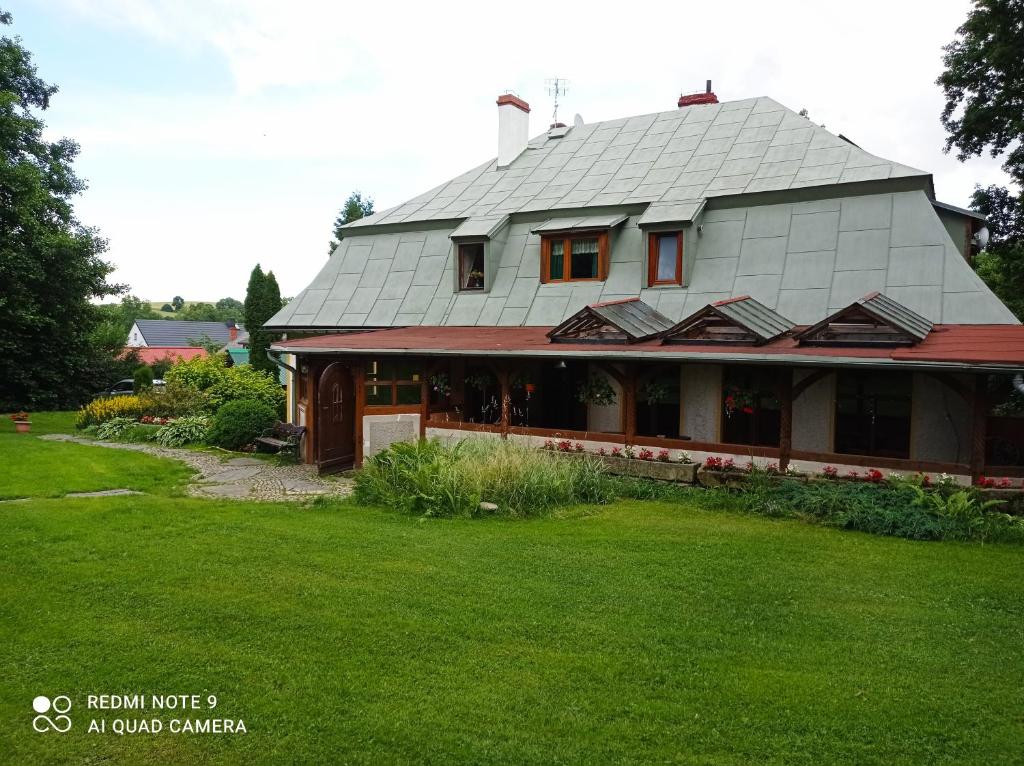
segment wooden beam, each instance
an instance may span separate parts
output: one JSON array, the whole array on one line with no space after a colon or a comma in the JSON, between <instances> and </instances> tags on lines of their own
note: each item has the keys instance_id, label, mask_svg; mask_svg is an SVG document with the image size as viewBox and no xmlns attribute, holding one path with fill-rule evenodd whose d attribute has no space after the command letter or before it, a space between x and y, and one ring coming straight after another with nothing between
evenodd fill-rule
<instances>
[{"instance_id":1,"label":"wooden beam","mask_svg":"<svg viewBox=\"0 0 1024 766\"><path fill-rule=\"evenodd\" d=\"M970 464L972 481L975 481L984 474L985 458L986 424L989 409L988 404L987 375L975 375L972 400L972 419Z\"/></svg>"},{"instance_id":2,"label":"wooden beam","mask_svg":"<svg viewBox=\"0 0 1024 766\"><path fill-rule=\"evenodd\" d=\"M502 364L501 366L497 366L496 371L500 387L501 405L501 420L500 425L502 438L507 440L510 423L511 385L511 370Z\"/></svg>"},{"instance_id":3,"label":"wooden beam","mask_svg":"<svg viewBox=\"0 0 1024 766\"><path fill-rule=\"evenodd\" d=\"M353 368L355 398L354 409L354 468L361 468L363 460L363 419L365 407L365 364L357 360Z\"/></svg>"},{"instance_id":4,"label":"wooden beam","mask_svg":"<svg viewBox=\"0 0 1024 766\"><path fill-rule=\"evenodd\" d=\"M636 440L637 395L638 387L636 364L628 364L626 368L623 386L623 421L624 441L626 445L632 445Z\"/></svg>"},{"instance_id":5,"label":"wooden beam","mask_svg":"<svg viewBox=\"0 0 1024 766\"><path fill-rule=\"evenodd\" d=\"M779 471L785 473L789 465L792 448L793 398L792 369L784 368L778 384L778 396L780 404L780 443Z\"/></svg>"},{"instance_id":6,"label":"wooden beam","mask_svg":"<svg viewBox=\"0 0 1024 766\"><path fill-rule=\"evenodd\" d=\"M802 379L798 383L792 385L792 400L794 401L800 397L807 389L834 372L834 370L827 368L816 370Z\"/></svg>"}]
</instances>

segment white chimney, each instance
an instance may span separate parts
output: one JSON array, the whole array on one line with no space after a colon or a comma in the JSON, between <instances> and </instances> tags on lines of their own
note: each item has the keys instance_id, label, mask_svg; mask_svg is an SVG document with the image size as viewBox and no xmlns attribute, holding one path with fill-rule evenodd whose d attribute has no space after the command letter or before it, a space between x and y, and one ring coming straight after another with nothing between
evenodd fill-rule
<instances>
[{"instance_id":1,"label":"white chimney","mask_svg":"<svg viewBox=\"0 0 1024 766\"><path fill-rule=\"evenodd\" d=\"M526 148L529 137L529 115L530 107L526 102L514 95L507 93L499 96L497 100L498 110L499 135L498 140L498 168L504 168L510 165Z\"/></svg>"}]
</instances>

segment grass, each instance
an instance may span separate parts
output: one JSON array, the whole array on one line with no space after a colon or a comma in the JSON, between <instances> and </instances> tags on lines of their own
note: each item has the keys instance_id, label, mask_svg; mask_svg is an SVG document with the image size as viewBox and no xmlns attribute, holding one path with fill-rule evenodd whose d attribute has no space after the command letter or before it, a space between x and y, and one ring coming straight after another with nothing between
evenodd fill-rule
<instances>
[{"instance_id":1,"label":"grass","mask_svg":"<svg viewBox=\"0 0 1024 766\"><path fill-rule=\"evenodd\" d=\"M658 501L626 501L533 520L421 519L345 503L294 506L146 496L91 499L42 499L0 506L0 748L10 762L251 763L303 762L644 763L1010 763L1024 751L1020 690L1024 684L1024 552L1019 546L911 542ZM123 736L86 734L85 694L217 694L222 717L245 719L245 736ZM29 726L34 695L71 694L75 726L68 735L36 735ZM0 440L0 462L25 445ZM109 459L118 452L87 447Z\"/></svg>"},{"instance_id":2,"label":"grass","mask_svg":"<svg viewBox=\"0 0 1024 766\"><path fill-rule=\"evenodd\" d=\"M86 492L121 488L162 495L178 494L193 472L182 464L135 452L100 448L70 443L44 441L34 437L41 434L56 433L75 433L73 413L33 413L31 435L17 434L9 419L0 419L0 500L40 497L59 497L72 492Z\"/></svg>"}]
</instances>

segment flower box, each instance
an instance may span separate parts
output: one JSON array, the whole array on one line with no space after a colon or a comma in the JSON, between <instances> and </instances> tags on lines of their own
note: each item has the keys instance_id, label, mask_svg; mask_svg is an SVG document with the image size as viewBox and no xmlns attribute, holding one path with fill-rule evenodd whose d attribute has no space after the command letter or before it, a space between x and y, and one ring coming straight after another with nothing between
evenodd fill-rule
<instances>
[{"instance_id":1,"label":"flower box","mask_svg":"<svg viewBox=\"0 0 1024 766\"><path fill-rule=\"evenodd\" d=\"M598 456L611 474L683 483L694 483L698 465L691 463L667 462L663 461L632 459L614 456Z\"/></svg>"}]
</instances>

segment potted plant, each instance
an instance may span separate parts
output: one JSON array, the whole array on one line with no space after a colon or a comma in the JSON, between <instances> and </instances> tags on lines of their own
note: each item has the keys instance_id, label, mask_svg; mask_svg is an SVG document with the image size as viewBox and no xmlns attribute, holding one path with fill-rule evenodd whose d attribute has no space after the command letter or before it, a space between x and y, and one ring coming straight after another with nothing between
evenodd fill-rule
<instances>
[{"instance_id":1,"label":"potted plant","mask_svg":"<svg viewBox=\"0 0 1024 766\"><path fill-rule=\"evenodd\" d=\"M575 396L580 403L602 406L608 406L616 403L615 391L604 376L594 375L580 385Z\"/></svg>"},{"instance_id":2,"label":"potted plant","mask_svg":"<svg viewBox=\"0 0 1024 766\"><path fill-rule=\"evenodd\" d=\"M29 414L23 411L19 411L9 416L14 423L17 433L28 433L31 427L31 423L29 418Z\"/></svg>"}]
</instances>

